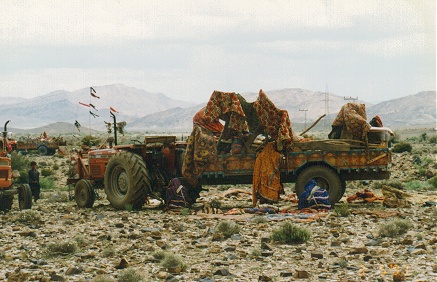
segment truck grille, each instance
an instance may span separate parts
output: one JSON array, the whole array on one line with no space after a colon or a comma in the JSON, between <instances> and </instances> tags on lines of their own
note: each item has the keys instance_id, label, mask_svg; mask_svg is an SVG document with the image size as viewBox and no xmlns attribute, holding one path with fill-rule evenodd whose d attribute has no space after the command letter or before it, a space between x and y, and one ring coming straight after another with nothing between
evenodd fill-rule
<instances>
[{"instance_id":1,"label":"truck grille","mask_svg":"<svg viewBox=\"0 0 437 282\"><path fill-rule=\"evenodd\" d=\"M90 169L90 173L93 175L100 175L102 173L101 168L100 166L91 166Z\"/></svg>"}]
</instances>

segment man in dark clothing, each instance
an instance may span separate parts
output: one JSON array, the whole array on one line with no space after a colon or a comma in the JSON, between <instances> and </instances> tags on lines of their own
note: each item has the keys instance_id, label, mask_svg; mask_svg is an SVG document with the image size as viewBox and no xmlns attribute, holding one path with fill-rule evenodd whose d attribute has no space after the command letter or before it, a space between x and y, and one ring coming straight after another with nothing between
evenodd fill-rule
<instances>
[{"instance_id":1,"label":"man in dark clothing","mask_svg":"<svg viewBox=\"0 0 437 282\"><path fill-rule=\"evenodd\" d=\"M35 203L40 197L40 188L39 177L39 173L36 167L37 166L35 161L32 161L31 164L31 168L28 172L29 185L31 189L33 198Z\"/></svg>"}]
</instances>

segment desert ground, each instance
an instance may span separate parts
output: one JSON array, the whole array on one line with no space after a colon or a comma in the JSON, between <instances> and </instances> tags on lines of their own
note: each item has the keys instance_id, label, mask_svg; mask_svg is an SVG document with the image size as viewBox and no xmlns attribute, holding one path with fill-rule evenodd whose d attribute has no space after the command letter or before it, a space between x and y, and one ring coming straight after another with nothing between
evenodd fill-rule
<instances>
[{"instance_id":1,"label":"desert ground","mask_svg":"<svg viewBox=\"0 0 437 282\"><path fill-rule=\"evenodd\" d=\"M92 208L79 209L74 200L70 201L66 178L68 170L68 157L25 155L37 161L40 170L57 167L52 177L56 186L42 191L41 199L28 210L20 211L16 200L10 213L0 213L0 280L7 281L257 281L437 281L437 189L428 182L437 176L437 149L435 143L416 142L411 152L393 153L392 179L381 181L349 181L343 198L331 211L298 214L297 203L293 201L293 184L288 184L277 207L295 212L286 216L243 212L251 206L250 185L229 186L208 186L196 205L198 210L185 211L181 214L163 212L158 202L153 200L138 211L119 211L114 209L105 198L104 190L98 190L99 197ZM310 237L306 242L285 244L272 239L272 234L281 230L289 222L295 227L308 231ZM381 184L391 185L403 190L406 205L391 207L384 205ZM346 198L367 189L381 199L369 203L359 200L347 203ZM221 204L217 214L202 207L213 198ZM234 231L230 233L219 233L223 226Z\"/></svg>"}]
</instances>

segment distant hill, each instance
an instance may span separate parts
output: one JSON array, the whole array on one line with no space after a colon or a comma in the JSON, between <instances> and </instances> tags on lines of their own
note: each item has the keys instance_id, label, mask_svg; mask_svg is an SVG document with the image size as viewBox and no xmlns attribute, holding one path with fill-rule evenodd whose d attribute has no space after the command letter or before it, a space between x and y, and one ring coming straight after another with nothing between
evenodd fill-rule
<instances>
[{"instance_id":1,"label":"distant hill","mask_svg":"<svg viewBox=\"0 0 437 282\"><path fill-rule=\"evenodd\" d=\"M78 131L73 124L77 120L83 128L89 128L88 132L99 131L106 131L105 122L112 122L109 106L120 112L115 114L118 122L123 121L127 122L126 131L143 133L148 132L190 132L192 128L192 118L199 109L206 105L207 101L198 104L172 99L162 94L149 92L119 84L93 87L96 91L98 98L90 96L90 89L86 88L71 92L63 91L57 91L31 99L19 99L14 103L10 102L0 104L0 121L11 120L9 127L39 134L43 132L65 134ZM305 128L304 123L308 126L325 112L325 100L327 96L328 114L318 126L323 126L324 130L329 129L332 122L343 105L348 102L343 97L331 93L317 92L295 88L268 91L265 92L277 107L288 111L293 128L298 132ZM380 116L385 126L393 127L408 126L422 126L435 127L436 121L436 91L424 91L417 94L382 102L375 105L361 100L357 101L366 105L368 121L375 115ZM241 93L247 102L253 102L258 97L258 93ZM88 107L80 104L93 105Z\"/></svg>"},{"instance_id":2,"label":"distant hill","mask_svg":"<svg viewBox=\"0 0 437 282\"><path fill-rule=\"evenodd\" d=\"M112 107L119 112L118 116L119 120L129 122L143 116L176 107L189 107L194 105L194 103L172 99L160 93L153 93L120 84L100 86L92 87L95 89L97 98L90 95L90 88L81 89L73 92L61 91L56 91L45 95L30 99L22 99L15 103L11 102L7 104L3 103L0 106L0 120L11 120L11 127L27 129L38 127L57 122L64 122L74 124L76 120L84 126L101 130L105 129L104 121L111 122L110 111L108 110ZM83 104L92 106L84 106ZM91 111L94 115L90 114Z\"/></svg>"},{"instance_id":3,"label":"distant hill","mask_svg":"<svg viewBox=\"0 0 437 282\"><path fill-rule=\"evenodd\" d=\"M434 128L436 127L436 91L424 91L417 94L382 102L369 108L367 112L368 118L377 115L381 118L384 124L391 127L404 127L422 125L430 126Z\"/></svg>"}]
</instances>

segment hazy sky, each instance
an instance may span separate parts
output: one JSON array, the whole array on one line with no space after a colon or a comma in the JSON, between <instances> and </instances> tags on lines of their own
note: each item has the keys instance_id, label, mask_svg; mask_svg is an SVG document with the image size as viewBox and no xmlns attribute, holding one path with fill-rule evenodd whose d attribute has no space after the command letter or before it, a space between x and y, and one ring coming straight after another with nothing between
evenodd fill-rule
<instances>
[{"instance_id":1,"label":"hazy sky","mask_svg":"<svg viewBox=\"0 0 437 282\"><path fill-rule=\"evenodd\" d=\"M300 88L316 91L327 91L343 96L350 96L371 102L397 98L436 88L436 5L434 0L334 1L327 0L289 1L265 1L257 0L243 1L111 0L92 0L22 1L2 0L0 12L0 96L16 96L30 98L58 90L72 91L87 87L120 83L148 91L162 93L170 97L198 102L207 101L213 90L240 92L256 92L261 88L268 91L285 88Z\"/></svg>"}]
</instances>

